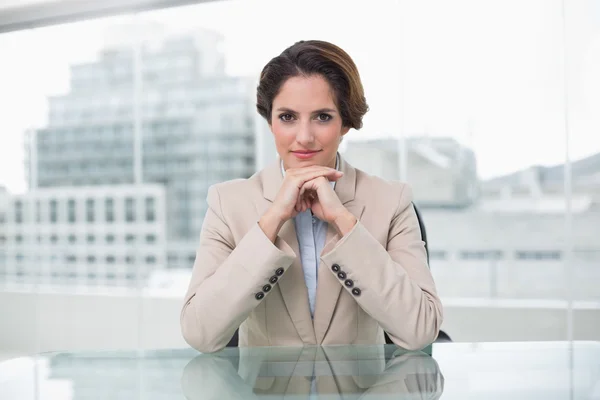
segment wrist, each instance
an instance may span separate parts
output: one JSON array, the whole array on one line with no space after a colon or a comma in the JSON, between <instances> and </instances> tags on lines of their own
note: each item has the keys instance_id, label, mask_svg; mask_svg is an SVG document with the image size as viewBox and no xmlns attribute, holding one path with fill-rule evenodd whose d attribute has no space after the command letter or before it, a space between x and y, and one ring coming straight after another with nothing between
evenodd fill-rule
<instances>
[{"instance_id":1,"label":"wrist","mask_svg":"<svg viewBox=\"0 0 600 400\"><path fill-rule=\"evenodd\" d=\"M355 216L347 210L344 211L334 219L332 223L335 228L339 234L343 237L349 232L350 232L357 222L357 220Z\"/></svg>"}]
</instances>

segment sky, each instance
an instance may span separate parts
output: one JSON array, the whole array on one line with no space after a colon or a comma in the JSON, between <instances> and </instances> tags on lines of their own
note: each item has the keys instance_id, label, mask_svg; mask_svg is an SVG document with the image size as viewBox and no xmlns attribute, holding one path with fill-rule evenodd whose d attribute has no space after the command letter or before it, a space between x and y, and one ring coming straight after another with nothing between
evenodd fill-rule
<instances>
[{"instance_id":1,"label":"sky","mask_svg":"<svg viewBox=\"0 0 600 400\"><path fill-rule=\"evenodd\" d=\"M94 59L105 40L122 25L154 21L172 32L203 28L223 33L228 74L256 77L266 62L299 39L321 39L336 43L351 55L359 68L370 110L365 117L363 130L349 132L348 140L421 135L452 136L475 151L479 175L484 179L512 172L535 164L550 165L565 162L568 131L568 157L576 159L600 152L600 42L600 0L567 0L564 15L561 0L421 0L417 1L383 0L369 2L332 0L318 1L239 0L218 2L68 24L0 35L0 183L14 193L25 190L23 162L23 131L45 125L47 96L68 92L69 65ZM563 17L566 24L566 42L563 34Z\"/></svg>"}]
</instances>

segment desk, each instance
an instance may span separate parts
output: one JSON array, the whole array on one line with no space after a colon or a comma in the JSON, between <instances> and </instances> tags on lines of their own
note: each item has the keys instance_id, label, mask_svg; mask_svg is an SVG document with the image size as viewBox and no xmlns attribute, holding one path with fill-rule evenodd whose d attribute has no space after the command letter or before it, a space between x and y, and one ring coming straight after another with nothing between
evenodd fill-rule
<instances>
[{"instance_id":1,"label":"desk","mask_svg":"<svg viewBox=\"0 0 600 400\"><path fill-rule=\"evenodd\" d=\"M313 399L480 399L587 399L600 399L600 342L527 342L523 343L443 343L433 345L433 358L421 352L408 352L393 346L345 346L289 348L230 348L212 355L200 354L190 349L143 351L78 352L60 352L20 358L0 363L0 399L80 400L95 399Z\"/></svg>"}]
</instances>

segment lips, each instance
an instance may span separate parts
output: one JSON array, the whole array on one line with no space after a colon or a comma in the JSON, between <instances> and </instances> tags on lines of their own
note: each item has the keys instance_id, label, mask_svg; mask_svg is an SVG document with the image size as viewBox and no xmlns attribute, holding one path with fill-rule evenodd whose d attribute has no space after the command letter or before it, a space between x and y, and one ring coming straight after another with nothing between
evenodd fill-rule
<instances>
[{"instance_id":1,"label":"lips","mask_svg":"<svg viewBox=\"0 0 600 400\"><path fill-rule=\"evenodd\" d=\"M307 160L311 158L316 154L320 152L321 151L312 151L300 150L298 151L292 151L292 154L298 159L303 160Z\"/></svg>"}]
</instances>

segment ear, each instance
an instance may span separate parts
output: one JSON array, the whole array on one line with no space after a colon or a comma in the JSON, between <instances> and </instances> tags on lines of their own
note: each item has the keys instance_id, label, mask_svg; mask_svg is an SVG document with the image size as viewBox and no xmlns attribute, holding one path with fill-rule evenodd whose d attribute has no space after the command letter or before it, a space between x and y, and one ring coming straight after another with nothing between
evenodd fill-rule
<instances>
[{"instance_id":1,"label":"ear","mask_svg":"<svg viewBox=\"0 0 600 400\"><path fill-rule=\"evenodd\" d=\"M342 127L341 135L343 136L349 132L350 128L351 127Z\"/></svg>"}]
</instances>

